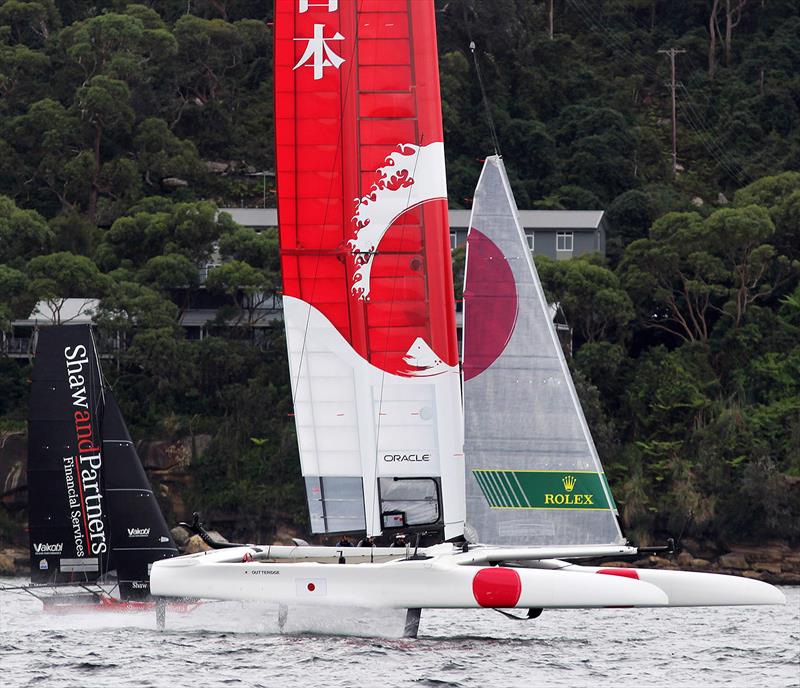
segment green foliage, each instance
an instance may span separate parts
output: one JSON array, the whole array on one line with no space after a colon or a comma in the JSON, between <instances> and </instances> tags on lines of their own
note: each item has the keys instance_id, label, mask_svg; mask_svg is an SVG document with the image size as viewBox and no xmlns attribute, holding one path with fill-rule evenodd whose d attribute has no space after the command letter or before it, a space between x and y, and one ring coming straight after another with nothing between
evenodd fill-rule
<instances>
[{"instance_id":1,"label":"green foliage","mask_svg":"<svg viewBox=\"0 0 800 688\"><path fill-rule=\"evenodd\" d=\"M568 321L575 330L581 342L594 342L598 340L619 340L624 337L626 326L634 318L634 309L630 297L621 287L618 277L609 269L585 257L568 261L556 261L537 255L536 263L544 288L554 301L558 301L564 311Z\"/></svg>"},{"instance_id":2,"label":"green foliage","mask_svg":"<svg viewBox=\"0 0 800 688\"><path fill-rule=\"evenodd\" d=\"M21 265L29 258L42 253L46 253L53 243L54 237L45 220L36 211L19 209L12 199L0 195L0 263L5 263Z\"/></svg>"},{"instance_id":3,"label":"green foliage","mask_svg":"<svg viewBox=\"0 0 800 688\"><path fill-rule=\"evenodd\" d=\"M139 267L151 259L166 253L180 254L196 263L208 258L213 250L213 244L224 234L233 230L235 226L228 214L218 214L216 206L211 202L179 203L174 204L162 196L144 199L132 207L127 215L116 220L106 233L97 251L97 262L107 269L123 266Z\"/></svg>"},{"instance_id":4,"label":"green foliage","mask_svg":"<svg viewBox=\"0 0 800 688\"><path fill-rule=\"evenodd\" d=\"M60 252L34 258L28 263L27 271L30 282L30 290L37 300L46 302L54 314L57 325L61 323L61 312L67 298L97 298L103 296L109 283L109 279L99 271L95 263L85 256L77 256L68 252Z\"/></svg>"},{"instance_id":5,"label":"green foliage","mask_svg":"<svg viewBox=\"0 0 800 688\"><path fill-rule=\"evenodd\" d=\"M437 2L442 98L450 203L469 208L482 159L493 147L469 45L473 39L499 141L519 207L606 210L608 260L536 261L549 298L560 303L570 326L576 386L632 537L644 542L655 533L689 531L714 537L799 536L800 392L800 104L800 9L788 0L750 4L729 45L709 45L709 3L632 0L556 4L555 34L548 36L545 2ZM107 371L137 436L201 431L213 435L208 453L193 466L192 504L238 525L232 536L261 540L282 523L302 523L306 517L292 418L285 345L279 328L255 335L253 325L280 286L277 232L239 228L218 207L274 203L274 185L250 174L274 170L271 4L253 0L173 0L135 4L120 0L0 0L0 330L44 299L58 315L65 297L100 298L96 318L102 338L119 343ZM0 428L17 427L25 417L27 362L0 358ZM672 44L688 51L678 57L678 175L672 174L668 62L657 51ZM201 307L208 298L228 302L198 341L188 341L178 323L186 306ZM464 247L452 252L458 299L462 285ZM212 258L224 260L201 284L199 270Z\"/></svg>"},{"instance_id":6,"label":"green foliage","mask_svg":"<svg viewBox=\"0 0 800 688\"><path fill-rule=\"evenodd\" d=\"M278 239L276 230L266 230L259 232L249 228L239 228L231 233L224 235L220 238L219 247L222 256L242 261L254 267L275 272L279 272L278 249Z\"/></svg>"}]
</instances>

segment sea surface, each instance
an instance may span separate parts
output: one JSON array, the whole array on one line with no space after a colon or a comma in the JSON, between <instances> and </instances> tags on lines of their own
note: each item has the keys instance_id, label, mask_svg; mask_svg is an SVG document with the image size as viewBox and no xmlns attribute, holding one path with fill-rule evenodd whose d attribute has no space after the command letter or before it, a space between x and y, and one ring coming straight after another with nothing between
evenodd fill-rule
<instances>
[{"instance_id":1,"label":"sea surface","mask_svg":"<svg viewBox=\"0 0 800 688\"><path fill-rule=\"evenodd\" d=\"M340 610L327 618L308 609L290 609L284 633L279 633L276 607L235 603L211 603L184 614L169 609L165 631L156 630L154 614L103 612L60 615L42 613L40 602L24 594L0 592L0 686L46 688L51 686L84 688L213 686L274 687L354 686L370 688L464 686L475 687L602 686L795 687L800 686L800 588L783 588L788 603L782 607L580 610L546 611L536 621L512 621L491 610L424 610L417 640L380 637L398 628L390 615L352 615Z\"/></svg>"}]
</instances>

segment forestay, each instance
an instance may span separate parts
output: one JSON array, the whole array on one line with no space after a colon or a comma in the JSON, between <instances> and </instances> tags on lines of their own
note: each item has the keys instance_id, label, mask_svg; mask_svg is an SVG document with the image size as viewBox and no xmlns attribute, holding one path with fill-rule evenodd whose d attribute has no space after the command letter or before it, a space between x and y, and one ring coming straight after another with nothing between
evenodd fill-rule
<instances>
[{"instance_id":1,"label":"forestay","mask_svg":"<svg viewBox=\"0 0 800 688\"><path fill-rule=\"evenodd\" d=\"M455 537L463 531L463 472L461 409L433 0L277 0L275 30L275 91L278 199L285 321L299 450L314 533L366 530L375 535L387 527L446 525L446 537Z\"/></svg>"},{"instance_id":2,"label":"forestay","mask_svg":"<svg viewBox=\"0 0 800 688\"><path fill-rule=\"evenodd\" d=\"M466 535L471 540L492 544L531 546L620 543L624 541L617 520L617 511L563 355L500 156L487 157L475 194L468 238L464 296L464 375L467 520Z\"/></svg>"}]
</instances>

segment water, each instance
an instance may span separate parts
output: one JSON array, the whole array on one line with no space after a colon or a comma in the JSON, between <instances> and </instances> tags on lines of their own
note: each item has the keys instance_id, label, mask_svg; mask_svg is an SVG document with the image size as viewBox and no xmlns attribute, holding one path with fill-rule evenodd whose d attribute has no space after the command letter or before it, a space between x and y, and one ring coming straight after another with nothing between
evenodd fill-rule
<instances>
[{"instance_id":1,"label":"water","mask_svg":"<svg viewBox=\"0 0 800 688\"><path fill-rule=\"evenodd\" d=\"M156 631L152 613L59 615L43 614L38 601L18 594L0 593L0 685L7 687L75 687L86 688L211 686L274 687L294 686L425 687L452 686L478 687L595 686L731 686L776 688L800 686L800 588L784 588L788 605L781 607L564 611L546 611L537 621L513 622L490 610L424 610L417 640L278 633L276 609L262 605L246 606L236 603L209 604L188 615L169 613L165 632ZM358 621L343 621L341 612L334 613L339 624L352 623L351 632L382 634L391 624L374 615L368 630ZM307 610L290 610L286 629L312 623Z\"/></svg>"}]
</instances>

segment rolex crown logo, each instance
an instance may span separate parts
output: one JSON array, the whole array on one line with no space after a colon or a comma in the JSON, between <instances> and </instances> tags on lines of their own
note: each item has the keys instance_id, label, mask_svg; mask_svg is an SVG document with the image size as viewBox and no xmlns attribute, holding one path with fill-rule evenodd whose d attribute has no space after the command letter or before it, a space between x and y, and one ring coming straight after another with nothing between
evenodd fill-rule
<instances>
[{"instance_id":1,"label":"rolex crown logo","mask_svg":"<svg viewBox=\"0 0 800 688\"><path fill-rule=\"evenodd\" d=\"M563 486L567 492L572 492L577 482L575 477L571 475L566 475L562 480Z\"/></svg>"}]
</instances>

